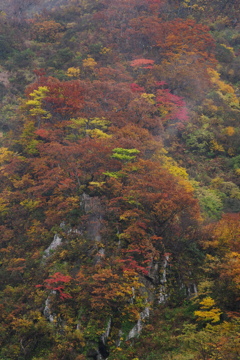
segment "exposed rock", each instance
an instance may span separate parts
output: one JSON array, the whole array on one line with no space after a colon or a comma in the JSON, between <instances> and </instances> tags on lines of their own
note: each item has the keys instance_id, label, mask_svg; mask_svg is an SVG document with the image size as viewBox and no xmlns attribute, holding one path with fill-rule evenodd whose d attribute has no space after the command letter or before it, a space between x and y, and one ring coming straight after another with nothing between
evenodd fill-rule
<instances>
[{"instance_id":1,"label":"exposed rock","mask_svg":"<svg viewBox=\"0 0 240 360\"><path fill-rule=\"evenodd\" d=\"M101 335L101 341L104 343L102 344L106 344L106 341L109 336L111 328L112 322L111 318L110 318L107 325L105 332Z\"/></svg>"},{"instance_id":2,"label":"exposed rock","mask_svg":"<svg viewBox=\"0 0 240 360\"><path fill-rule=\"evenodd\" d=\"M50 256L52 252L60 246L62 245L62 238L59 237L57 233L56 235L55 233L54 238L52 242L49 246L44 252L43 258L45 259L46 258Z\"/></svg>"},{"instance_id":3,"label":"exposed rock","mask_svg":"<svg viewBox=\"0 0 240 360\"><path fill-rule=\"evenodd\" d=\"M152 261L149 267L149 272L147 278L151 283L157 285L159 282L159 262L157 261L152 260Z\"/></svg>"},{"instance_id":4,"label":"exposed rock","mask_svg":"<svg viewBox=\"0 0 240 360\"><path fill-rule=\"evenodd\" d=\"M89 239L93 241L98 242L101 240L101 236L100 232L102 225L102 219L103 211L102 206L100 200L100 198L96 196L95 197L91 197L85 193L82 196L82 200L80 205L82 205L86 214L88 215L88 220L86 224L86 234Z\"/></svg>"},{"instance_id":5,"label":"exposed rock","mask_svg":"<svg viewBox=\"0 0 240 360\"><path fill-rule=\"evenodd\" d=\"M141 331L143 326L143 322L142 322L144 319L149 317L150 313L150 311L148 307L147 307L143 310L144 311L140 313L140 317L136 324L131 330L126 338L126 342L127 341L138 336L140 336L139 335Z\"/></svg>"},{"instance_id":6,"label":"exposed rock","mask_svg":"<svg viewBox=\"0 0 240 360\"><path fill-rule=\"evenodd\" d=\"M159 304L165 303L167 299L167 295L165 291L165 289L166 291L165 286L160 286L159 297L159 301L158 299Z\"/></svg>"},{"instance_id":7,"label":"exposed rock","mask_svg":"<svg viewBox=\"0 0 240 360\"><path fill-rule=\"evenodd\" d=\"M59 246L63 245L63 239L57 234L55 234L53 240L47 249L44 251L43 258L44 259L48 258ZM75 230L71 229L67 231L66 230L66 234L74 233L77 234L82 235L82 232L76 229ZM65 228L65 224L63 221L60 225L60 228L63 229Z\"/></svg>"},{"instance_id":8,"label":"exposed rock","mask_svg":"<svg viewBox=\"0 0 240 360\"><path fill-rule=\"evenodd\" d=\"M45 302L45 307L43 311L43 314L46 318L48 320L51 322L55 321L54 320L54 316L51 312L51 298L49 295ZM56 294L56 292L54 291L52 291L51 294Z\"/></svg>"},{"instance_id":9,"label":"exposed rock","mask_svg":"<svg viewBox=\"0 0 240 360\"><path fill-rule=\"evenodd\" d=\"M123 336L123 333L121 329L120 329L118 334L118 338L116 342L116 347L119 347L121 344Z\"/></svg>"},{"instance_id":10,"label":"exposed rock","mask_svg":"<svg viewBox=\"0 0 240 360\"><path fill-rule=\"evenodd\" d=\"M190 284L187 288L187 294L189 297L193 296L197 296L198 292L197 290L197 286L194 282L193 284Z\"/></svg>"},{"instance_id":11,"label":"exposed rock","mask_svg":"<svg viewBox=\"0 0 240 360\"><path fill-rule=\"evenodd\" d=\"M164 259L162 264L163 274L162 272L162 277L160 281L160 286L159 295L159 299L158 301L160 304L165 302L166 301L168 296L167 293L166 289L167 277L167 268L169 260L169 254L164 254Z\"/></svg>"}]
</instances>

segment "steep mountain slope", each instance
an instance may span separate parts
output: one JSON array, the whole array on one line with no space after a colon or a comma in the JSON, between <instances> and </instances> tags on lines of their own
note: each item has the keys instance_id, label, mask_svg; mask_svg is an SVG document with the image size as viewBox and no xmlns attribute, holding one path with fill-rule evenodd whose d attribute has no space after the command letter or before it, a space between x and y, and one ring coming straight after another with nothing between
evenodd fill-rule
<instances>
[{"instance_id":1,"label":"steep mountain slope","mask_svg":"<svg viewBox=\"0 0 240 360\"><path fill-rule=\"evenodd\" d=\"M238 3L233 3L234 12L230 11L227 2L181 1L177 2L154 0L93 0L89 1L22 2L22 11L14 1L8 13L0 13L0 58L1 134L0 173L1 287L1 360L84 359L217 359L226 357L236 359L240 350L238 342L239 316L239 218L240 201L239 176L240 169L238 75L239 64Z\"/></svg>"}]
</instances>

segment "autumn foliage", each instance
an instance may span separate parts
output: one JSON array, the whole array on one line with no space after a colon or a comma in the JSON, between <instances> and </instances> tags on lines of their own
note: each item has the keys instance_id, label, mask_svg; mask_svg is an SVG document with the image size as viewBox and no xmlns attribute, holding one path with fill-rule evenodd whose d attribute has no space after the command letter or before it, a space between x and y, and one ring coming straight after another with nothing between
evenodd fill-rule
<instances>
[{"instance_id":1,"label":"autumn foliage","mask_svg":"<svg viewBox=\"0 0 240 360\"><path fill-rule=\"evenodd\" d=\"M226 34L231 44L224 40L226 24L235 23L227 18L203 18L201 12L208 6L211 15L221 1L206 5L205 1L136 0L62 1L60 6L18 22L0 13L1 84L0 146L0 269L2 282L0 287L1 333L0 358L15 360L78 360L104 358L123 360L158 359L160 353L163 359L221 359L231 355L236 360L239 346L228 345L226 341L228 330L231 334L230 344L237 343L239 324L240 269L239 190L240 159L239 140L239 100L231 81L237 74L238 60L233 46L238 46L238 38L233 29ZM137 327L145 331L141 350L131 336ZM12 26L20 34L19 43L13 38Z\"/></svg>"}]
</instances>

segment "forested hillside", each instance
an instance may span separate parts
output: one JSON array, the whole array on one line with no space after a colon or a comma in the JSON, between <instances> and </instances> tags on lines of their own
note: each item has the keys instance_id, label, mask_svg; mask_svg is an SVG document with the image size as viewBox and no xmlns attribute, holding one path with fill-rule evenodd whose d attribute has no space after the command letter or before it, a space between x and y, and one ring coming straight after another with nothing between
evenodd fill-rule
<instances>
[{"instance_id":1,"label":"forested hillside","mask_svg":"<svg viewBox=\"0 0 240 360\"><path fill-rule=\"evenodd\" d=\"M228 360L240 360L240 123L239 87L240 79L240 33L239 21L240 5L237 0L116 0L20 1L10 0L2 4L0 15L0 266L0 360Z\"/></svg>"}]
</instances>

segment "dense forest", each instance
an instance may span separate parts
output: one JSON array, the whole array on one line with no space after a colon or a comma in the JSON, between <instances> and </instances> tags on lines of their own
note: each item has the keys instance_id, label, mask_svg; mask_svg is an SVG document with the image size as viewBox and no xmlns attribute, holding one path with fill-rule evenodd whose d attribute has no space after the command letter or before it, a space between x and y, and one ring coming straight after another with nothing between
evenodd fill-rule
<instances>
[{"instance_id":1,"label":"dense forest","mask_svg":"<svg viewBox=\"0 0 240 360\"><path fill-rule=\"evenodd\" d=\"M240 81L240 5L238 0L27 0L9 0L0 6L0 204L0 360L240 360L240 125L239 85Z\"/></svg>"}]
</instances>

